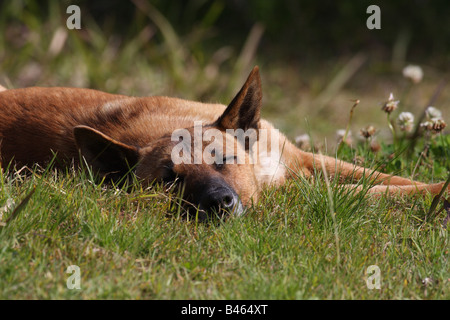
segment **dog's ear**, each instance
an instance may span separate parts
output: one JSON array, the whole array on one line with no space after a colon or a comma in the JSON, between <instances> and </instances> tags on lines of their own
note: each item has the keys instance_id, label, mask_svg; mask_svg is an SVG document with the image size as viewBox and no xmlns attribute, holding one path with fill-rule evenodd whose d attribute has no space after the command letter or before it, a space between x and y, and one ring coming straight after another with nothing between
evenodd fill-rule
<instances>
[{"instance_id":1,"label":"dog's ear","mask_svg":"<svg viewBox=\"0 0 450 320\"><path fill-rule=\"evenodd\" d=\"M244 131L248 129L259 129L260 111L262 103L262 92L260 75L258 66L255 66L241 89L216 122L216 126L224 130L229 129L243 129Z\"/></svg>"},{"instance_id":2,"label":"dog's ear","mask_svg":"<svg viewBox=\"0 0 450 320\"><path fill-rule=\"evenodd\" d=\"M139 158L139 152L138 148L117 141L97 130L87 126L80 125L75 127L73 132L75 138L76 144L82 155L86 160L88 164L92 166L95 172L101 175L107 175L114 180L119 179L126 175L137 163Z\"/></svg>"}]
</instances>

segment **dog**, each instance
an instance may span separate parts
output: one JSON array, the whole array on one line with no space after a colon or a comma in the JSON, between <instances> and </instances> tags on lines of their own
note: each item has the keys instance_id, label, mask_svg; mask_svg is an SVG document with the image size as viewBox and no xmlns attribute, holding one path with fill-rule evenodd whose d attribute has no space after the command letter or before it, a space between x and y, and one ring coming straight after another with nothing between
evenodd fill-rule
<instances>
[{"instance_id":1,"label":"dog","mask_svg":"<svg viewBox=\"0 0 450 320\"><path fill-rule=\"evenodd\" d=\"M202 219L219 212L221 216L241 215L246 207L257 201L264 186L280 186L293 177L311 178L319 171L329 176L357 180L365 178L375 183L368 192L375 195L427 193L438 194L444 183L427 184L361 167L323 155L302 151L293 144L271 124L260 117L262 102L262 91L259 70L257 65L251 72L243 86L229 105L209 104L161 96L135 97L107 93L89 89L54 87L50 88L36 87L0 91L0 163L19 166L45 165L55 157L57 166L64 166L71 163L79 164L84 161L100 175L116 180L132 172L147 185L157 181L182 187L183 199L197 209L197 213ZM210 162L195 154L208 155ZM348 189L362 187L348 183Z\"/></svg>"}]
</instances>

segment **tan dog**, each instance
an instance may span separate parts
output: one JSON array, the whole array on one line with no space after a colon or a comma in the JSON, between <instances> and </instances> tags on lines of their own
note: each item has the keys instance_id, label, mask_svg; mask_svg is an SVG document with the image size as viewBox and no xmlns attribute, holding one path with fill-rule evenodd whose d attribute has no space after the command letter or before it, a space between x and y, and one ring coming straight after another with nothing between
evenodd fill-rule
<instances>
[{"instance_id":1,"label":"tan dog","mask_svg":"<svg viewBox=\"0 0 450 320\"><path fill-rule=\"evenodd\" d=\"M144 182L162 181L169 183L177 180L184 190L184 200L199 207L201 216L213 211L241 213L242 209L258 199L258 194L264 185L280 185L294 175L312 176L316 170L324 170L328 175L356 179L367 177L379 185L372 187L369 192L380 194L408 194L420 192L439 193L443 184L425 184L400 177L380 173L328 157L302 151L294 146L267 121L260 119L262 92L258 67L255 67L242 88L229 105L208 104L165 97L130 97L105 93L88 89L66 88L31 88L8 90L0 92L0 159L4 165L13 161L16 166L39 164L46 165L56 152L58 166L72 162L79 163L79 152L98 173L117 179L127 174L131 168Z\"/></svg>"}]
</instances>

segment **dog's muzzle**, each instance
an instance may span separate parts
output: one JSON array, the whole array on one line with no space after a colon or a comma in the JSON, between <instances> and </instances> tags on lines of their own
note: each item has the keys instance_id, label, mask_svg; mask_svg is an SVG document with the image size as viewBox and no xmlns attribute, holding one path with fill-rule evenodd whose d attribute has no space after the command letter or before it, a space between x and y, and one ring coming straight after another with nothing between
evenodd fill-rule
<instances>
[{"instance_id":1,"label":"dog's muzzle","mask_svg":"<svg viewBox=\"0 0 450 320\"><path fill-rule=\"evenodd\" d=\"M193 200L198 207L198 219L205 220L211 218L217 218L221 219L230 216L241 216L244 212L244 207L241 202L237 193L221 179L215 179L198 187Z\"/></svg>"},{"instance_id":2,"label":"dog's muzzle","mask_svg":"<svg viewBox=\"0 0 450 320\"><path fill-rule=\"evenodd\" d=\"M238 216L242 215L243 211L243 206L237 194L231 188L227 187L211 187L205 192L200 200L199 207L207 212L213 214L217 214L221 217L228 214Z\"/></svg>"}]
</instances>

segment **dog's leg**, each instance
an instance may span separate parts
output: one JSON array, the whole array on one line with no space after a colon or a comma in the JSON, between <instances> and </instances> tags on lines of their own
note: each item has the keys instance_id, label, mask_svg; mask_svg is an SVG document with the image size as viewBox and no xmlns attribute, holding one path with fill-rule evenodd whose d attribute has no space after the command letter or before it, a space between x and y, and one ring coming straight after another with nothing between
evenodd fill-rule
<instances>
[{"instance_id":1,"label":"dog's leg","mask_svg":"<svg viewBox=\"0 0 450 320\"><path fill-rule=\"evenodd\" d=\"M365 168L327 156L305 152L299 149L287 140L282 140L284 148L283 152L285 165L289 168L291 172L288 176L295 176L296 173L306 177L314 175L314 172L322 172L325 170L328 176L343 179L360 180L364 178L376 185L369 190L369 193L381 195L387 193L394 195L399 194L429 193L438 194L445 183L427 184L398 176L386 174L373 170ZM358 186L356 191L359 191L364 187ZM346 185L350 188L356 187L356 185ZM450 185L446 191L450 192Z\"/></svg>"},{"instance_id":2,"label":"dog's leg","mask_svg":"<svg viewBox=\"0 0 450 320\"><path fill-rule=\"evenodd\" d=\"M434 195L439 194L443 187L444 183L438 183L434 184L430 184L410 185L379 185L373 186L368 189L368 192L376 197L380 197L387 194L392 195L402 195L423 194L430 193ZM357 192L362 191L364 187L361 185L345 185L345 188L352 189L356 189ZM446 191L450 192L450 186Z\"/></svg>"},{"instance_id":3,"label":"dog's leg","mask_svg":"<svg viewBox=\"0 0 450 320\"><path fill-rule=\"evenodd\" d=\"M0 92L8 90L6 88L0 85Z\"/></svg>"},{"instance_id":4,"label":"dog's leg","mask_svg":"<svg viewBox=\"0 0 450 320\"><path fill-rule=\"evenodd\" d=\"M328 174L337 177L346 179L349 178L359 180L365 178L371 180L374 184L391 185L404 186L411 185L415 186L426 185L424 183L393 175L386 174L370 169L362 167L327 156L316 154L310 154L306 156L306 162L308 170L326 170Z\"/></svg>"},{"instance_id":5,"label":"dog's leg","mask_svg":"<svg viewBox=\"0 0 450 320\"><path fill-rule=\"evenodd\" d=\"M343 179L351 179L358 180L365 178L372 180L375 184L394 185L424 185L423 183L400 177L381 173L377 171L358 166L329 156L302 151L295 146L285 138L281 137L282 141L279 143L283 145L284 162L291 170L307 176L312 175L316 172L325 170L330 177L335 177Z\"/></svg>"}]
</instances>

